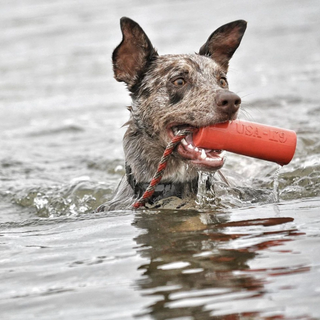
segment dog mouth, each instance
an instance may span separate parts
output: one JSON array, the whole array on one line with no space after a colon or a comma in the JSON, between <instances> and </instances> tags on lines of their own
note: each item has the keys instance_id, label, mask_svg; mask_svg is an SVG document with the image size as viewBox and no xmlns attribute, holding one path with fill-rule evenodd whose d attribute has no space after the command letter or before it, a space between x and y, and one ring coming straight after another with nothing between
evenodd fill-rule
<instances>
[{"instance_id":1,"label":"dog mouth","mask_svg":"<svg viewBox=\"0 0 320 320\"><path fill-rule=\"evenodd\" d=\"M190 125L184 124L172 124L167 127L168 134L171 139L176 135L182 130L186 130L191 131L181 141L176 150L179 155L183 158L190 161L193 164L201 169L210 170L210 171L219 169L223 166L225 159L225 151L221 150L217 150L200 148L195 146L193 142L193 133L198 130L198 128Z\"/></svg>"}]
</instances>

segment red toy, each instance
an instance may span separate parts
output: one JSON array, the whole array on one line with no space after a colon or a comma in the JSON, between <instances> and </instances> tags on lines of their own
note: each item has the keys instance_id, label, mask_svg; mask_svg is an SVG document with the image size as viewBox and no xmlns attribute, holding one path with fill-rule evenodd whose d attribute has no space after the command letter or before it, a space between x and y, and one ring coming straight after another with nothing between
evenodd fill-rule
<instances>
[{"instance_id":1,"label":"red toy","mask_svg":"<svg viewBox=\"0 0 320 320\"><path fill-rule=\"evenodd\" d=\"M193 142L195 146L207 149L220 150L224 150L243 155L265 160L275 162L281 165L287 165L292 159L295 152L297 139L296 134L294 131L240 120L234 120L234 121L223 123L201 128L193 134Z\"/></svg>"}]
</instances>

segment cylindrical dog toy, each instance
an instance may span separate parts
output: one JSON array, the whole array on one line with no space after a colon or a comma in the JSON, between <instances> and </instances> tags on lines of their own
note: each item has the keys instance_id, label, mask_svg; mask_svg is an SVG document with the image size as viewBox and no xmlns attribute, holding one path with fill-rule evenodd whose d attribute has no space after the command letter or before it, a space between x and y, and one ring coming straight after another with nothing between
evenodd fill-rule
<instances>
[{"instance_id":1,"label":"cylindrical dog toy","mask_svg":"<svg viewBox=\"0 0 320 320\"><path fill-rule=\"evenodd\" d=\"M279 128L240 120L234 120L234 121L223 123L201 128L193 134L193 142L195 146L207 149L220 150L224 150L243 155L265 160L274 162L284 166L292 160L295 152L297 139L296 134L294 131Z\"/></svg>"}]
</instances>

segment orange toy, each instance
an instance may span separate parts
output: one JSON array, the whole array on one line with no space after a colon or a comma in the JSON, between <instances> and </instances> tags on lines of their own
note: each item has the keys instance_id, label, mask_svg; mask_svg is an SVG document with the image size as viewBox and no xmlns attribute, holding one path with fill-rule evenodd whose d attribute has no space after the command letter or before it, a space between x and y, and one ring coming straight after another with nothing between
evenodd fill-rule
<instances>
[{"instance_id":1,"label":"orange toy","mask_svg":"<svg viewBox=\"0 0 320 320\"><path fill-rule=\"evenodd\" d=\"M207 149L220 150L226 150L235 153L252 157L269 161L275 162L281 165L287 165L292 159L295 152L297 139L296 134L294 131L279 128L240 120L234 120L234 121L223 123L201 128L193 134L193 142L195 146Z\"/></svg>"}]
</instances>

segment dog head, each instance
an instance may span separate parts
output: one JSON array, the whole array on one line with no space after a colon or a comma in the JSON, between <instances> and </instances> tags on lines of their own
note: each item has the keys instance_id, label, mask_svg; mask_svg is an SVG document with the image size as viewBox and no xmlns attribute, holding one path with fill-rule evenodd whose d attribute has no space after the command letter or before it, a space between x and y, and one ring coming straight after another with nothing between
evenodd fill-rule
<instances>
[{"instance_id":1,"label":"dog head","mask_svg":"<svg viewBox=\"0 0 320 320\"><path fill-rule=\"evenodd\" d=\"M197 54L165 55L159 56L146 34L138 24L129 18L121 18L121 28L123 37L122 41L114 51L112 57L114 74L116 81L125 82L132 98L131 115L124 141L124 148L126 159L137 181L144 182L150 180L156 169L157 165L166 146L179 129L184 128L192 129L232 120L236 118L242 100L228 89L227 74L229 62L240 43L246 28L246 22L242 20L234 21L219 28L213 32ZM221 150L205 150L194 148L191 133L180 144L168 164L164 180L179 181L184 181L192 179L197 175L197 170L213 171L222 167L224 160Z\"/></svg>"}]
</instances>

